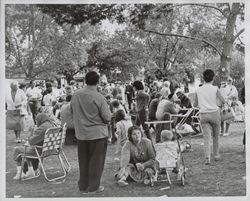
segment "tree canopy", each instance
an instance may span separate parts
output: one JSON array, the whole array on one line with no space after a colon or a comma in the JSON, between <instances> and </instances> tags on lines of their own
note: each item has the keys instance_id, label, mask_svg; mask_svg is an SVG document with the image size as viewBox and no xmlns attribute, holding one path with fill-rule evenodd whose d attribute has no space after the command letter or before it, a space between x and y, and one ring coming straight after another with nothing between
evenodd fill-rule
<instances>
[{"instance_id":1,"label":"tree canopy","mask_svg":"<svg viewBox=\"0 0 250 201\"><path fill-rule=\"evenodd\" d=\"M222 79L229 75L235 76L230 70L240 57L235 55L244 55L244 39L242 35L244 29L241 24L244 20L244 4L240 3L216 3L211 4L80 4L70 4L10 5L6 6L6 51L7 71L14 69L20 69L30 78L50 70L55 72L54 76L61 74L66 76L69 81L75 74L84 69L95 67L112 78L112 73L118 70L122 72L123 79L127 79L129 74L135 74L145 67L146 73L151 79L175 76L178 81L188 80L192 81L195 75L205 68L212 68L217 71ZM108 21L115 29L114 33L103 29L103 21ZM122 29L118 30L114 24L122 24ZM49 76L54 74L49 72Z\"/></svg>"}]
</instances>

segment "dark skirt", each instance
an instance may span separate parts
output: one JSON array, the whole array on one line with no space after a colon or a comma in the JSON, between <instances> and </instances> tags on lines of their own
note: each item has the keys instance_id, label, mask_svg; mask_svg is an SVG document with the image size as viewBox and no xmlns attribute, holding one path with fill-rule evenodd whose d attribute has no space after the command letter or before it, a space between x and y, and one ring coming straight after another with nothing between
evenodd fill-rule
<instances>
[{"instance_id":1,"label":"dark skirt","mask_svg":"<svg viewBox=\"0 0 250 201\"><path fill-rule=\"evenodd\" d=\"M24 127L24 116L22 115L20 115L20 111L18 110L8 110L6 113L6 129L18 131L22 131Z\"/></svg>"},{"instance_id":2,"label":"dark skirt","mask_svg":"<svg viewBox=\"0 0 250 201\"><path fill-rule=\"evenodd\" d=\"M128 164L127 168L126 166L126 171L131 178L136 182L140 183L144 181L145 178L149 178L154 176L156 172L154 168L149 168L151 167L146 168L142 171L137 170L135 166L136 165L130 164Z\"/></svg>"}]
</instances>

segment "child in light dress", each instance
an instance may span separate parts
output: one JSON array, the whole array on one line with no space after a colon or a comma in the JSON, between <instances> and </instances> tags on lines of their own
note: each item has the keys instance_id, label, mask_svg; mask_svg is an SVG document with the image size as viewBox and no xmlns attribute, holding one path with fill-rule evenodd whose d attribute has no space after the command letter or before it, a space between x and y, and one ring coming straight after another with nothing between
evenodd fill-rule
<instances>
[{"instance_id":1,"label":"child in light dress","mask_svg":"<svg viewBox=\"0 0 250 201\"><path fill-rule=\"evenodd\" d=\"M120 156L122 146L124 145L128 138L127 137L128 128L132 126L132 123L130 117L125 114L124 110L120 109L121 110L116 111L115 116L116 128L115 137L117 138L117 142L116 153L117 154ZM119 160L119 157L116 157L115 160Z\"/></svg>"},{"instance_id":2,"label":"child in light dress","mask_svg":"<svg viewBox=\"0 0 250 201\"><path fill-rule=\"evenodd\" d=\"M156 156L156 160L158 160L160 164L160 167L169 168L167 167L172 168L177 167L178 169L179 159L179 155L180 149L179 149L177 141L173 140L173 134L171 131L167 130L162 130L161 135L161 142L155 144Z\"/></svg>"}]
</instances>

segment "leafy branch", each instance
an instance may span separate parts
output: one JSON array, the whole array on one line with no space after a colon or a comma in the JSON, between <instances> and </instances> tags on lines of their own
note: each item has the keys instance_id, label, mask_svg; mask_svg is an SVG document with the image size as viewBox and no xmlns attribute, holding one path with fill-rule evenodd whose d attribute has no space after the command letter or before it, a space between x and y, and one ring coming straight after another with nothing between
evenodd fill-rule
<instances>
[{"instance_id":1,"label":"leafy branch","mask_svg":"<svg viewBox=\"0 0 250 201\"><path fill-rule=\"evenodd\" d=\"M157 32L159 31L147 30L146 29L143 31L150 33L157 34L162 36L166 36L177 37L189 39L194 40L200 41L210 46L221 56L222 56L222 51L218 48L216 46L213 42L207 40L202 38L190 36L181 35L181 34L165 33Z\"/></svg>"}]
</instances>

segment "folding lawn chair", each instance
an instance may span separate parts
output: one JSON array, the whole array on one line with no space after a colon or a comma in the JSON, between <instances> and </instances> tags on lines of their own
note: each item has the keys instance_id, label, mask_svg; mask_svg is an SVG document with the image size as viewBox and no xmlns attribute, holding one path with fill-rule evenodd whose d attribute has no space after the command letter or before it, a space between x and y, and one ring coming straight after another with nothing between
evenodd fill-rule
<instances>
[{"instance_id":1,"label":"folding lawn chair","mask_svg":"<svg viewBox=\"0 0 250 201\"><path fill-rule=\"evenodd\" d=\"M62 127L55 127L47 129L45 133L43 145L44 146L30 145L25 146L25 150L24 154L21 155L22 159L21 168L21 174L23 173L22 172L25 160L30 159L37 159L39 162L39 167L37 168L41 168L43 173L46 180L50 182L54 181L63 180L65 179L71 168L71 166L67 159L67 158L63 150L63 147L66 135L66 124ZM47 170L45 168L45 163L44 159L52 156L56 156L59 160L63 173L63 175L51 178L48 178L47 174ZM35 150L35 154L28 154L27 155L26 150L28 146L32 146ZM24 180L35 178L40 176L40 172L39 174L32 177L21 179Z\"/></svg>"},{"instance_id":2,"label":"folding lawn chair","mask_svg":"<svg viewBox=\"0 0 250 201\"><path fill-rule=\"evenodd\" d=\"M192 117L191 115L192 120L191 125L194 130L194 132L195 130L197 134L199 133L201 134L202 132L202 128L200 123L199 108L193 108Z\"/></svg>"},{"instance_id":3,"label":"folding lawn chair","mask_svg":"<svg viewBox=\"0 0 250 201\"><path fill-rule=\"evenodd\" d=\"M171 132L174 128L176 129L180 128L182 125L183 127L186 122L187 122L188 118L190 118L193 111L192 109L186 109L181 111L186 113L182 114L170 114L170 120L174 122L175 123L171 124L171 129L170 127ZM178 133L180 132L176 133L180 137L182 138L184 134L185 133Z\"/></svg>"}]
</instances>

